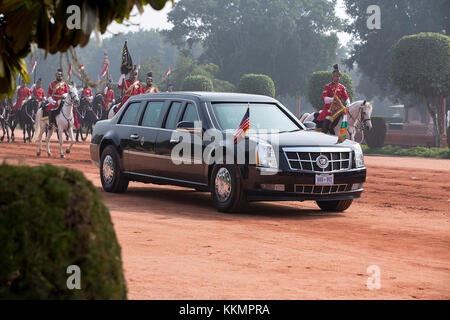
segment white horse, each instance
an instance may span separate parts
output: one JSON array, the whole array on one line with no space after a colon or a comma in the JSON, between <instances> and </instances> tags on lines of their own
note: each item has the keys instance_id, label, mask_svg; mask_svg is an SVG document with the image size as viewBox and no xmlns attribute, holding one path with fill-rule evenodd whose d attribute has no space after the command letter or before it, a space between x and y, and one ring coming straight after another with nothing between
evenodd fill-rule
<instances>
[{"instance_id":1,"label":"white horse","mask_svg":"<svg viewBox=\"0 0 450 320\"><path fill-rule=\"evenodd\" d=\"M111 105L111 106L108 111L108 118L106 119L112 119L116 113L115 111L116 107L120 104L114 104L116 105Z\"/></svg>"},{"instance_id":2,"label":"white horse","mask_svg":"<svg viewBox=\"0 0 450 320\"><path fill-rule=\"evenodd\" d=\"M63 106L60 112L56 117L57 128L59 137L60 151L60 158L65 158L62 147L63 141L63 133L65 129L68 132L71 140L70 145L66 150L66 153L69 154L74 142L73 130L74 124L73 108L75 104L79 104L79 100L76 85L72 86L68 85L69 92L63 95ZM34 142L39 138L39 146L37 156L40 156L42 147L42 136L49 124L48 116L44 121L42 118L43 111L41 107L36 114L36 130L32 142ZM46 140L47 146L46 150L49 157L51 156L50 147L50 139L53 133L53 128L48 131Z\"/></svg>"},{"instance_id":3,"label":"white horse","mask_svg":"<svg viewBox=\"0 0 450 320\"><path fill-rule=\"evenodd\" d=\"M364 100L354 101L349 107L347 123L347 133L348 139L355 141L356 129L359 129L362 133L364 128L370 130L372 127L371 119L372 109L372 104ZM309 122L315 125L313 121L315 118L315 114L318 114L318 112L314 113L306 113L301 116L300 121L303 123ZM332 128L335 134L335 135L339 135L343 117L340 118L336 125ZM364 137L361 138L364 140Z\"/></svg>"}]
</instances>

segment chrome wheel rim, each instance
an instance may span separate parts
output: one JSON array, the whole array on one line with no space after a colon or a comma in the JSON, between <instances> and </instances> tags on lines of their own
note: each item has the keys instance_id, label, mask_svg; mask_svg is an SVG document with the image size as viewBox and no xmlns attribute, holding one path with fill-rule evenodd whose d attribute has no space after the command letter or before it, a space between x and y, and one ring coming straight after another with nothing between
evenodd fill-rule
<instances>
[{"instance_id":1,"label":"chrome wheel rim","mask_svg":"<svg viewBox=\"0 0 450 320\"><path fill-rule=\"evenodd\" d=\"M227 201L230 197L232 190L232 185L230 172L225 168L223 167L221 168L220 168L216 175L215 180L215 191L219 201L223 202Z\"/></svg>"},{"instance_id":2,"label":"chrome wheel rim","mask_svg":"<svg viewBox=\"0 0 450 320\"><path fill-rule=\"evenodd\" d=\"M113 182L114 172L114 165L112 157L109 155L108 155L104 158L102 170L103 174L104 181L108 184L111 184L112 180Z\"/></svg>"}]
</instances>

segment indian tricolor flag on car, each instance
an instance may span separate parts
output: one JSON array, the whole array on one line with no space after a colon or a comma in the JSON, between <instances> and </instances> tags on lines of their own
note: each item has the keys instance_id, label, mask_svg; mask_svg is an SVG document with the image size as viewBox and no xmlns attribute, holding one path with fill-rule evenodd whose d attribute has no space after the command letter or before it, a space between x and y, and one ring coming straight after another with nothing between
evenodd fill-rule
<instances>
[{"instance_id":1,"label":"indian tricolor flag on car","mask_svg":"<svg viewBox=\"0 0 450 320\"><path fill-rule=\"evenodd\" d=\"M347 126L348 108L349 107L345 107L345 110L339 134L337 143L341 143L346 140Z\"/></svg>"},{"instance_id":2,"label":"indian tricolor flag on car","mask_svg":"<svg viewBox=\"0 0 450 320\"><path fill-rule=\"evenodd\" d=\"M246 111L246 112L243 117L239 126L234 136L234 143L236 144L240 136L245 136L246 132L250 129L249 107L249 104Z\"/></svg>"}]
</instances>

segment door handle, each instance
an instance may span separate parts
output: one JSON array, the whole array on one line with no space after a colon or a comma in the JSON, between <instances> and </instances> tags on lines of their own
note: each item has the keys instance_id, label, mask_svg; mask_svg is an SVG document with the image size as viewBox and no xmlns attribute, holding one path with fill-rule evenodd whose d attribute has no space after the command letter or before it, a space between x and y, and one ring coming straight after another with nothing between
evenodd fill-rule
<instances>
[{"instance_id":1,"label":"door handle","mask_svg":"<svg viewBox=\"0 0 450 320\"><path fill-rule=\"evenodd\" d=\"M130 137L130 138L134 140L138 140L139 139L139 135L135 134L131 134Z\"/></svg>"},{"instance_id":2,"label":"door handle","mask_svg":"<svg viewBox=\"0 0 450 320\"><path fill-rule=\"evenodd\" d=\"M174 143L172 144L179 143L180 142L179 137L175 138L171 138L170 140L170 143Z\"/></svg>"}]
</instances>

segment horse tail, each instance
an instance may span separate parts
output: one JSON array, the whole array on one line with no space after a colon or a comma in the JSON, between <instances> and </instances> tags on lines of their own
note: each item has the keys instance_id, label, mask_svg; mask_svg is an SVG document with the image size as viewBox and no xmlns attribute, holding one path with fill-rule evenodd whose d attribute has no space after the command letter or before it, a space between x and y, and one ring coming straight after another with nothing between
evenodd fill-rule
<instances>
[{"instance_id":1,"label":"horse tail","mask_svg":"<svg viewBox=\"0 0 450 320\"><path fill-rule=\"evenodd\" d=\"M36 114L35 123L34 122L35 132L31 140L32 143L36 142L39 134L40 134L40 124L42 111L41 113L39 113L39 109Z\"/></svg>"}]
</instances>

